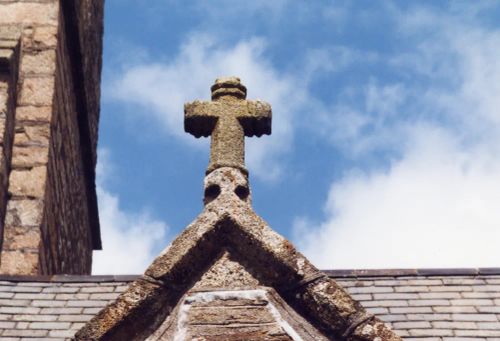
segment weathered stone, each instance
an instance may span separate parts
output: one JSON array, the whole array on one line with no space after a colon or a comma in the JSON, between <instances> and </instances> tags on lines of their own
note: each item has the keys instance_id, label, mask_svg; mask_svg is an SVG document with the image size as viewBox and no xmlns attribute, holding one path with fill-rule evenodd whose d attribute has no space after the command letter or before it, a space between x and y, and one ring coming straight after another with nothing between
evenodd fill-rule
<instances>
[{"instance_id":1,"label":"weathered stone","mask_svg":"<svg viewBox=\"0 0 500 341\"><path fill-rule=\"evenodd\" d=\"M234 189L240 185L247 185L245 174L234 168L219 168L207 176L206 187L219 186L219 194L212 197L206 204L203 212L153 263L146 272L146 276L162 282L167 287L175 287L181 294L190 288L203 291L207 286L226 284L223 279L217 280L215 274L226 275L230 278L239 278L231 273L231 268L238 272L244 270L262 286L274 288L291 305L302 311L307 311L308 320L316 326L320 326L323 334L332 339L347 332L356 340L400 341L401 339L382 322L366 313L360 304L353 300L344 289L320 273L282 237L270 229L253 211L249 203L236 194ZM101 328L112 319L114 325L123 321L125 317L139 309L146 309L154 314L144 299L134 303L134 307L121 312L121 321L116 320L114 312L117 306L112 305L102 311L102 315L86 326L77 336L77 340L85 340L83 336L98 339L102 338L91 332L92 328ZM226 272L219 269L219 264L225 264L224 255L220 261L223 248L228 248L232 261L241 265L228 264ZM168 328L164 330L150 325L146 328L156 328L161 331L149 340L169 340ZM173 325L175 317L168 315L163 325ZM225 313L212 311L213 319ZM201 277L201 281L192 286L191 282ZM228 319L224 316L220 321Z\"/></svg>"},{"instance_id":2,"label":"weathered stone","mask_svg":"<svg viewBox=\"0 0 500 341\"><path fill-rule=\"evenodd\" d=\"M44 166L33 167L33 168L29 170L12 170L10 177L9 191L11 195L16 196L26 196L36 198L43 198L46 181L46 167Z\"/></svg>"},{"instance_id":3,"label":"weathered stone","mask_svg":"<svg viewBox=\"0 0 500 341\"><path fill-rule=\"evenodd\" d=\"M23 199L19 200L10 200L7 207L8 215L7 213L5 224L9 226L39 226L42 221L43 209L43 205L41 199Z\"/></svg>"},{"instance_id":4,"label":"weathered stone","mask_svg":"<svg viewBox=\"0 0 500 341\"><path fill-rule=\"evenodd\" d=\"M14 144L17 146L42 146L44 150L48 150L49 139L50 135L50 127L48 124L28 125L25 124L17 130L14 139ZM38 153L35 149L33 153Z\"/></svg>"},{"instance_id":5,"label":"weathered stone","mask_svg":"<svg viewBox=\"0 0 500 341\"><path fill-rule=\"evenodd\" d=\"M197 101L186 103L184 108L185 116L184 126L186 131L197 137L212 135L211 145L210 160L207 173L221 167L234 167L246 171L244 160L244 136L259 136L271 133L271 106L263 101L246 101L246 87L241 83L239 78L233 77L217 79L212 87L212 102L203 102Z\"/></svg>"},{"instance_id":6,"label":"weathered stone","mask_svg":"<svg viewBox=\"0 0 500 341\"><path fill-rule=\"evenodd\" d=\"M237 307L213 306L203 307L191 308L188 317L187 323L195 325L197 324L202 325L216 325L239 324L264 324L271 323L275 320L269 311L264 307L243 306Z\"/></svg>"},{"instance_id":7,"label":"weathered stone","mask_svg":"<svg viewBox=\"0 0 500 341\"><path fill-rule=\"evenodd\" d=\"M55 72L56 62L55 58L56 58L55 50L51 49L49 50L39 51L35 51L29 54L28 53L23 55L21 63L21 71L27 74L52 74Z\"/></svg>"},{"instance_id":8,"label":"weathered stone","mask_svg":"<svg viewBox=\"0 0 500 341\"><path fill-rule=\"evenodd\" d=\"M48 106L19 106L16 111L16 117L19 121L42 122L50 122L52 111L52 107Z\"/></svg>"},{"instance_id":9,"label":"weathered stone","mask_svg":"<svg viewBox=\"0 0 500 341\"><path fill-rule=\"evenodd\" d=\"M9 251L3 250L2 255L0 266L0 273L5 274L12 274L23 275L36 274L38 270L37 266L38 264L38 254L34 252L23 252L18 250L14 251Z\"/></svg>"},{"instance_id":10,"label":"weathered stone","mask_svg":"<svg viewBox=\"0 0 500 341\"><path fill-rule=\"evenodd\" d=\"M7 41L16 42L19 38L21 34L21 28L17 23L13 25L1 25L0 28L0 40L3 41ZM2 11L6 11L6 9L2 9Z\"/></svg>"},{"instance_id":11,"label":"weathered stone","mask_svg":"<svg viewBox=\"0 0 500 341\"><path fill-rule=\"evenodd\" d=\"M27 105L44 106L51 105L53 100L54 92L54 77L32 77L30 78L25 78L21 88L19 102L18 100L19 105Z\"/></svg>"},{"instance_id":12,"label":"weathered stone","mask_svg":"<svg viewBox=\"0 0 500 341\"><path fill-rule=\"evenodd\" d=\"M39 48L51 48L56 47L57 41L57 26L37 26L35 30L32 41L34 45L34 47Z\"/></svg>"},{"instance_id":13,"label":"weathered stone","mask_svg":"<svg viewBox=\"0 0 500 341\"><path fill-rule=\"evenodd\" d=\"M5 229L4 238L3 250L21 250L25 251L28 249L33 252L37 252L40 242L40 230L36 227L16 227L10 226Z\"/></svg>"},{"instance_id":14,"label":"weathered stone","mask_svg":"<svg viewBox=\"0 0 500 341\"><path fill-rule=\"evenodd\" d=\"M241 264L236 261L232 260L229 252L224 252L221 258L216 261L203 275L193 288L193 290L202 290L208 288L236 288L258 286L260 285L259 281L250 274Z\"/></svg>"},{"instance_id":15,"label":"weathered stone","mask_svg":"<svg viewBox=\"0 0 500 341\"><path fill-rule=\"evenodd\" d=\"M57 22L58 10L58 2L54 1L53 2L41 3L15 2L11 3L1 4L2 8L2 14L0 17L0 24L46 24L50 23L54 24Z\"/></svg>"},{"instance_id":16,"label":"weathered stone","mask_svg":"<svg viewBox=\"0 0 500 341\"><path fill-rule=\"evenodd\" d=\"M4 220L3 214L10 209L5 218L7 228L22 228L29 226L13 223L22 221L37 229L42 242L34 253L38 253L37 265L32 266L33 274L72 273L90 273L93 248L100 248L99 228L94 180L95 175L97 128L99 106L102 39L103 2L84 0L73 2L54 0L0 0L0 52L6 56L0 59L0 84L7 84L6 91L0 90L0 140L1 144L0 163L0 222ZM26 207L13 208L20 199L37 199L37 210ZM22 247L21 237L7 241L11 247ZM0 255L1 261L24 262L23 258L15 259L15 254L11 258ZM0 223L0 237L4 233ZM11 98L10 107L5 104Z\"/></svg>"},{"instance_id":17,"label":"weathered stone","mask_svg":"<svg viewBox=\"0 0 500 341\"><path fill-rule=\"evenodd\" d=\"M15 146L13 150L12 161L12 165L15 167L30 167L42 165L46 165L48 161L48 148L39 146Z\"/></svg>"}]
</instances>

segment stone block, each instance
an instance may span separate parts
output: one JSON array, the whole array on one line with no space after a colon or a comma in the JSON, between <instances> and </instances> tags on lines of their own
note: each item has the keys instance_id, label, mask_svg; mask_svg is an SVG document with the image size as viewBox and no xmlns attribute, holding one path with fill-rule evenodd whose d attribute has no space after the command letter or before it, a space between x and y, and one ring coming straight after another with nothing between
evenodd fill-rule
<instances>
[{"instance_id":1,"label":"stone block","mask_svg":"<svg viewBox=\"0 0 500 341\"><path fill-rule=\"evenodd\" d=\"M32 77L30 78L25 78L22 84L18 104L21 105L49 106L53 103L54 89L54 77Z\"/></svg>"},{"instance_id":2,"label":"stone block","mask_svg":"<svg viewBox=\"0 0 500 341\"><path fill-rule=\"evenodd\" d=\"M0 40L5 41L13 41L17 43L17 41L19 38L21 34L21 29L19 25L13 24L15 25L4 25L0 26Z\"/></svg>"},{"instance_id":3,"label":"stone block","mask_svg":"<svg viewBox=\"0 0 500 341\"><path fill-rule=\"evenodd\" d=\"M16 108L16 119L19 121L45 122L49 123L51 118L52 112L52 106L21 106Z\"/></svg>"},{"instance_id":4,"label":"stone block","mask_svg":"<svg viewBox=\"0 0 500 341\"><path fill-rule=\"evenodd\" d=\"M57 43L57 26L51 25L53 26L39 26L35 27L34 33L32 39L33 47L40 49L41 48L52 48L56 47Z\"/></svg>"},{"instance_id":5,"label":"stone block","mask_svg":"<svg viewBox=\"0 0 500 341\"><path fill-rule=\"evenodd\" d=\"M12 251L17 250L30 250L34 252L38 250L40 243L40 231L38 227L9 227L5 229L5 233L3 249Z\"/></svg>"},{"instance_id":6,"label":"stone block","mask_svg":"<svg viewBox=\"0 0 500 341\"><path fill-rule=\"evenodd\" d=\"M12 166L16 168L23 168L37 166L46 165L48 161L48 147L32 146L14 146L12 158Z\"/></svg>"},{"instance_id":7,"label":"stone block","mask_svg":"<svg viewBox=\"0 0 500 341\"><path fill-rule=\"evenodd\" d=\"M25 53L22 58L21 63L21 72L28 74L44 74L53 75L55 71L56 67L56 54L54 48L49 50L39 51L34 51L30 53Z\"/></svg>"},{"instance_id":8,"label":"stone block","mask_svg":"<svg viewBox=\"0 0 500 341\"><path fill-rule=\"evenodd\" d=\"M23 126L16 129L15 139L14 141L15 145L20 146L48 146L49 139L50 133L50 128L49 124L40 124L32 125L24 124Z\"/></svg>"},{"instance_id":9,"label":"stone block","mask_svg":"<svg viewBox=\"0 0 500 341\"><path fill-rule=\"evenodd\" d=\"M29 170L12 170L10 177L9 192L14 196L26 196L36 198L43 198L46 180L46 166L40 166L38 167L34 167Z\"/></svg>"},{"instance_id":10,"label":"stone block","mask_svg":"<svg viewBox=\"0 0 500 341\"><path fill-rule=\"evenodd\" d=\"M7 251L3 250L1 256L0 273L7 274L29 275L33 275L38 273L38 265L39 263L38 254L29 252L13 251ZM0 313L2 308L0 307Z\"/></svg>"},{"instance_id":11,"label":"stone block","mask_svg":"<svg viewBox=\"0 0 500 341\"><path fill-rule=\"evenodd\" d=\"M0 17L0 24L57 24L59 3L55 1L51 2L39 3L17 2L2 4L2 14Z\"/></svg>"},{"instance_id":12,"label":"stone block","mask_svg":"<svg viewBox=\"0 0 500 341\"><path fill-rule=\"evenodd\" d=\"M6 226L39 226L41 223L43 211L43 206L41 200L35 199L24 199L20 200L9 200L7 208Z\"/></svg>"}]
</instances>

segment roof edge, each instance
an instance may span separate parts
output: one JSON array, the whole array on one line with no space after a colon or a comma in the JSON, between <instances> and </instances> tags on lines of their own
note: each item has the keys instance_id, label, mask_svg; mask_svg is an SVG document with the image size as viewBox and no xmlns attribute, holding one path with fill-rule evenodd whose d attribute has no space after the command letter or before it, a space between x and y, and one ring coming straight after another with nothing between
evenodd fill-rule
<instances>
[{"instance_id":1,"label":"roof edge","mask_svg":"<svg viewBox=\"0 0 500 341\"><path fill-rule=\"evenodd\" d=\"M332 278L352 278L375 277L409 277L424 276L428 277L435 276L489 276L500 275L500 267L493 267L489 268L438 268L404 269L348 269L320 270ZM132 274L128 275L54 275L50 276L38 275L8 275L0 274L0 281L17 282L57 282L66 283L87 282L130 282L137 279L141 276Z\"/></svg>"},{"instance_id":2,"label":"roof edge","mask_svg":"<svg viewBox=\"0 0 500 341\"><path fill-rule=\"evenodd\" d=\"M330 277L337 278L364 277L395 277L418 276L461 276L500 275L500 267L493 267L489 268L426 268L404 269L349 269L327 270L321 270Z\"/></svg>"}]
</instances>

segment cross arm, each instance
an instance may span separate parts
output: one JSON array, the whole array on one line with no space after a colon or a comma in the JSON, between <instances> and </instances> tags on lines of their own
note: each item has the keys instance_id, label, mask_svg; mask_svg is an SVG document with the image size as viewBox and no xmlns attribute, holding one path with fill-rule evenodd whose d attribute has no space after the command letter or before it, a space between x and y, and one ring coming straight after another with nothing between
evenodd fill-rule
<instances>
[{"instance_id":1,"label":"cross arm","mask_svg":"<svg viewBox=\"0 0 500 341\"><path fill-rule=\"evenodd\" d=\"M254 101L247 101L247 111L245 115L241 115L238 119L244 130L245 136L250 137L255 136L259 137L263 135L271 135L272 111L271 106L266 102L256 100Z\"/></svg>"},{"instance_id":2,"label":"cross arm","mask_svg":"<svg viewBox=\"0 0 500 341\"><path fill-rule=\"evenodd\" d=\"M193 135L197 138L202 137L207 137L211 135L216 125L217 121L217 117L215 113L214 114L213 102L197 101L193 101L184 105L184 130L189 133Z\"/></svg>"}]
</instances>

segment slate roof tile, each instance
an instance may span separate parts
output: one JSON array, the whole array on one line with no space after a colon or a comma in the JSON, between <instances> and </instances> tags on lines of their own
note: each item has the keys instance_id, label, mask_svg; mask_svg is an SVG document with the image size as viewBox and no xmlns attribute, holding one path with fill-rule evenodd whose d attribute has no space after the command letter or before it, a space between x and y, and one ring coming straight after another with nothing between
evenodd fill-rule
<instances>
[{"instance_id":1,"label":"slate roof tile","mask_svg":"<svg viewBox=\"0 0 500 341\"><path fill-rule=\"evenodd\" d=\"M384 271L372 272L351 272L351 277L347 271L329 273L372 313L376 315L389 324L404 340L423 341L500 341L500 270L496 272L483 269L485 275L469 270L462 269L462 275L433 272L429 275L420 275L419 270L403 271L388 271L384 277ZM57 276L53 278L17 278L10 280L3 275L0 282L0 341L67 340L103 307L114 300L136 276Z\"/></svg>"}]
</instances>

